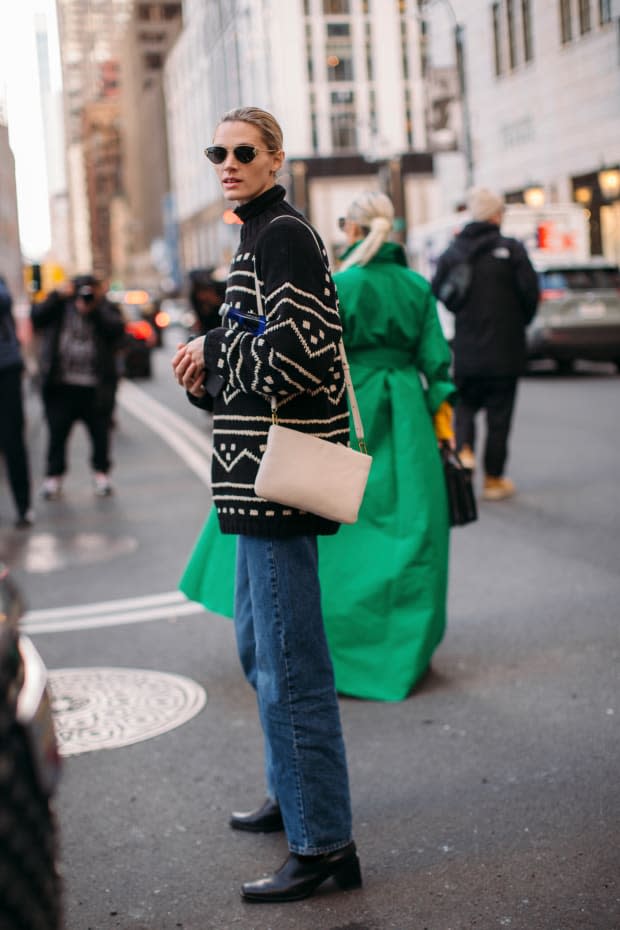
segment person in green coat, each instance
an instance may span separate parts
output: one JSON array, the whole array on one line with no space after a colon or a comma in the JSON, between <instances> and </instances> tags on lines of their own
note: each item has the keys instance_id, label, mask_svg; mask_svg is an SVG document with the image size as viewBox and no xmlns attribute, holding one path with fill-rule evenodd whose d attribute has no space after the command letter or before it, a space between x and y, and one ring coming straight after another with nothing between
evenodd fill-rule
<instances>
[{"instance_id":1,"label":"person in green coat","mask_svg":"<svg viewBox=\"0 0 620 930\"><path fill-rule=\"evenodd\" d=\"M403 247L388 240L394 219L393 204L384 193L364 192L350 205L343 226L349 244L335 275L346 351L373 464L358 521L319 541L319 566L325 626L339 693L365 699L393 701L405 699L428 670L431 658L445 632L449 545L449 524L444 477L437 442L452 439L452 400L456 389L450 377L451 353L442 333L429 282L408 267ZM187 597L224 616L232 616L235 547L234 537L222 536L212 512L196 544L179 585Z\"/></svg>"}]
</instances>

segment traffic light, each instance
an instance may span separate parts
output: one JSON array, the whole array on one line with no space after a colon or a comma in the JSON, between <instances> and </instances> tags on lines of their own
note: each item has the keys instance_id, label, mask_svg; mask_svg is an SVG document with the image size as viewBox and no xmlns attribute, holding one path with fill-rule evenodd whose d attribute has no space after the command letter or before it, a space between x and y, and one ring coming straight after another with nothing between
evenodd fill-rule
<instances>
[{"instance_id":1,"label":"traffic light","mask_svg":"<svg viewBox=\"0 0 620 930\"><path fill-rule=\"evenodd\" d=\"M31 265L31 271L30 290L33 295L38 293L42 288L42 280L41 265L37 263Z\"/></svg>"}]
</instances>

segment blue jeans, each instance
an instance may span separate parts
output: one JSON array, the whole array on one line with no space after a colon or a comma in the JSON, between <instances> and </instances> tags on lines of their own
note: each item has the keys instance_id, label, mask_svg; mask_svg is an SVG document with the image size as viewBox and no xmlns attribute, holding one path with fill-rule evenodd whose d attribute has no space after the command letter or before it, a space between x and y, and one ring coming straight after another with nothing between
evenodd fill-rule
<instances>
[{"instance_id":1,"label":"blue jeans","mask_svg":"<svg viewBox=\"0 0 620 930\"><path fill-rule=\"evenodd\" d=\"M316 536L301 536L285 539L239 536L237 546L237 569L235 599L235 625L239 655L246 678L256 690L259 714L265 741L265 761L267 792L280 804L290 851L305 855L316 855L344 847L351 839L351 814L347 766L332 666L325 635L321 609Z\"/></svg>"}]
</instances>

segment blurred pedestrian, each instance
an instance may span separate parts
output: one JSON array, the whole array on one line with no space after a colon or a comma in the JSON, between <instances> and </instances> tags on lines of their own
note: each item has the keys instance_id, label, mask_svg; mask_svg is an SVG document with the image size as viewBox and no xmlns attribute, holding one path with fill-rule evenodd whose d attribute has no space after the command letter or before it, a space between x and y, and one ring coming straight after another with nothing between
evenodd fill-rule
<instances>
[{"instance_id":1,"label":"blurred pedestrian","mask_svg":"<svg viewBox=\"0 0 620 930\"><path fill-rule=\"evenodd\" d=\"M99 281L93 275L80 275L50 294L44 302L32 305L31 318L35 331L40 334L40 373L42 394L49 435L46 465L46 475L41 492L45 500L57 499L62 491L62 480L67 469L66 446L74 424L81 420L87 428L91 443L91 463L95 495L104 497L112 494L110 446L111 422L118 377L116 356L124 333L124 323L120 310L105 298Z\"/></svg>"},{"instance_id":2,"label":"blurred pedestrian","mask_svg":"<svg viewBox=\"0 0 620 930\"><path fill-rule=\"evenodd\" d=\"M214 166L226 199L237 203L236 213L242 221L239 246L228 277L225 324L181 347L172 363L178 381L187 388L198 406L214 406L212 478L213 495L222 534L237 534L235 624L239 654L247 680L255 688L265 741L266 802L251 813L233 813L230 824L235 829L267 833L284 828L290 852L282 867L269 877L243 884L242 895L246 901L281 902L305 898L331 876L341 888L361 885L360 866L352 836L348 773L333 672L323 626L318 571L317 536L335 534L339 525L314 515L257 498L252 488L271 420L271 396L277 396L279 422L347 444L350 422L338 345L341 333L336 294L323 245L303 217L284 200L286 190L275 181L284 158L282 132L272 114L251 107L229 111L216 128L214 142L205 153ZM257 292L265 314L261 317Z\"/></svg>"},{"instance_id":3,"label":"blurred pedestrian","mask_svg":"<svg viewBox=\"0 0 620 930\"><path fill-rule=\"evenodd\" d=\"M0 275L0 449L6 462L7 474L17 512L17 519L15 524L17 528L28 528L32 526L34 517L31 507L31 491L29 463L25 439L25 422L22 391L22 379L24 368L23 360L12 313L13 300L4 278Z\"/></svg>"},{"instance_id":4,"label":"blurred pedestrian","mask_svg":"<svg viewBox=\"0 0 620 930\"><path fill-rule=\"evenodd\" d=\"M196 316L196 321L191 331L196 335L204 335L211 330L223 325L219 312L225 296L226 286L227 269L218 268L192 269L188 274L190 303Z\"/></svg>"},{"instance_id":5,"label":"blurred pedestrian","mask_svg":"<svg viewBox=\"0 0 620 930\"><path fill-rule=\"evenodd\" d=\"M503 198L487 188L477 187L468 193L468 206L472 219L461 231L440 258L432 283L433 291L455 315L454 362L458 399L455 411L456 445L463 464L473 469L476 465L476 416L481 409L486 413L486 439L483 458L484 472L483 498L492 501L511 497L516 492L514 482L504 474L508 453L508 441L514 410L518 379L526 366L526 328L535 313L539 297L537 276L524 247L518 240L502 235L500 230L504 209ZM451 295L456 293L458 297L453 304Z\"/></svg>"},{"instance_id":6,"label":"blurred pedestrian","mask_svg":"<svg viewBox=\"0 0 620 930\"><path fill-rule=\"evenodd\" d=\"M408 267L402 246L389 241L394 215L392 201L380 192L367 192L353 201L342 224L349 243L339 271L335 274L345 346L373 464L357 524L342 526L337 536L322 537L319 543L321 591L325 624L338 691L356 697L379 700L401 700L407 696L428 670L431 658L445 631L449 533L444 477L437 442L453 440L451 401L455 391L449 372L452 355L442 333L429 283ZM220 535L212 515L204 528L180 585L186 595L218 613L232 616L232 592L225 567L233 560L232 546Z\"/></svg>"}]
</instances>

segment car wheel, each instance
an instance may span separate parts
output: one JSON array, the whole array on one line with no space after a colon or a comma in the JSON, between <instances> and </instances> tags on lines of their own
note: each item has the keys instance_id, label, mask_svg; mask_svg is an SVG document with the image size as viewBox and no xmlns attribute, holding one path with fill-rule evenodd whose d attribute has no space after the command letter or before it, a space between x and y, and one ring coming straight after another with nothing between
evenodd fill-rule
<instances>
[{"instance_id":1,"label":"car wheel","mask_svg":"<svg viewBox=\"0 0 620 930\"><path fill-rule=\"evenodd\" d=\"M570 359L556 359L556 369L558 373L563 374L569 374L573 372L574 368L574 360Z\"/></svg>"}]
</instances>

